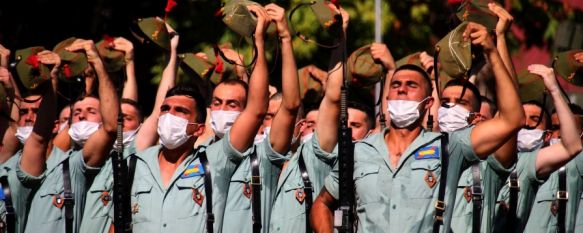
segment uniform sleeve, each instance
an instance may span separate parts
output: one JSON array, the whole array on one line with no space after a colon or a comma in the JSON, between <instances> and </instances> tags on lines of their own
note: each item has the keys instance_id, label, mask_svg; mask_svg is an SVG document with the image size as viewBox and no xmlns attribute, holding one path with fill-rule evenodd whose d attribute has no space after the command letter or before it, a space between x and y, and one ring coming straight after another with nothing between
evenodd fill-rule
<instances>
[{"instance_id":1,"label":"uniform sleeve","mask_svg":"<svg viewBox=\"0 0 583 233\"><path fill-rule=\"evenodd\" d=\"M101 168L102 167L92 167L87 165L84 160L83 154L83 150L79 150L79 151L68 152L71 153L69 156L70 169L72 173L74 172L82 174L87 177L91 177L96 176L99 172Z\"/></svg>"},{"instance_id":2,"label":"uniform sleeve","mask_svg":"<svg viewBox=\"0 0 583 233\"><path fill-rule=\"evenodd\" d=\"M489 156L486 160L487 166L486 171L492 171L496 177L497 175L501 180L505 181L511 172L512 172L513 168L512 165L510 168L506 168L493 156Z\"/></svg>"},{"instance_id":3,"label":"uniform sleeve","mask_svg":"<svg viewBox=\"0 0 583 233\"><path fill-rule=\"evenodd\" d=\"M38 187L41 183L44 177L44 173L38 176L34 176L29 174L22 170L21 165L21 160L22 156L19 154L15 155L10 159L14 159L18 161L14 164L14 169L16 177L21 184L27 187ZM10 174L9 177L10 179Z\"/></svg>"},{"instance_id":4,"label":"uniform sleeve","mask_svg":"<svg viewBox=\"0 0 583 233\"><path fill-rule=\"evenodd\" d=\"M332 152L327 152L322 149L320 144L319 142L319 138L317 132L316 132L312 138L307 142L303 149L304 154L309 154L309 152L313 153L317 158L331 165L337 158L338 152L338 144L336 144L336 145Z\"/></svg>"},{"instance_id":5,"label":"uniform sleeve","mask_svg":"<svg viewBox=\"0 0 583 233\"><path fill-rule=\"evenodd\" d=\"M462 155L465 161L469 164L473 164L479 162L480 160L475 153L472 146L470 136L472 131L475 127L469 127L464 129L453 132L449 134L449 150L450 156L458 154Z\"/></svg>"},{"instance_id":6,"label":"uniform sleeve","mask_svg":"<svg viewBox=\"0 0 583 233\"><path fill-rule=\"evenodd\" d=\"M230 131L228 131L223 138L219 141L221 143L214 143L222 146L222 152L226 155L225 159L226 158L235 163L239 163L250 153L246 153L251 150L248 150L244 152L240 152L232 146L231 139Z\"/></svg>"},{"instance_id":7,"label":"uniform sleeve","mask_svg":"<svg viewBox=\"0 0 583 233\"><path fill-rule=\"evenodd\" d=\"M535 150L535 151L524 153L522 154L518 164L517 167L517 171L519 175L519 179L527 181L531 183L540 184L544 183L547 179L540 179L537 177L536 164L536 159L540 150ZM520 176L524 177L522 178L524 179L520 179ZM524 160L521 163L520 160Z\"/></svg>"},{"instance_id":8,"label":"uniform sleeve","mask_svg":"<svg viewBox=\"0 0 583 233\"><path fill-rule=\"evenodd\" d=\"M581 152L575 157L577 158L573 159L575 164L576 164L577 170L580 177L583 177L583 152Z\"/></svg>"},{"instance_id":9,"label":"uniform sleeve","mask_svg":"<svg viewBox=\"0 0 583 233\"><path fill-rule=\"evenodd\" d=\"M259 153L260 155L265 156L264 158L268 160L274 165L279 167L283 166L284 161L285 162L289 160L288 159L285 155L283 155L277 152L272 148L271 143L269 137L266 138L266 139L261 142L258 146L261 146L263 150L266 153Z\"/></svg>"},{"instance_id":10,"label":"uniform sleeve","mask_svg":"<svg viewBox=\"0 0 583 233\"><path fill-rule=\"evenodd\" d=\"M339 199L339 172L338 163L335 163L334 167L325 180L325 187L328 192L337 200Z\"/></svg>"}]
</instances>

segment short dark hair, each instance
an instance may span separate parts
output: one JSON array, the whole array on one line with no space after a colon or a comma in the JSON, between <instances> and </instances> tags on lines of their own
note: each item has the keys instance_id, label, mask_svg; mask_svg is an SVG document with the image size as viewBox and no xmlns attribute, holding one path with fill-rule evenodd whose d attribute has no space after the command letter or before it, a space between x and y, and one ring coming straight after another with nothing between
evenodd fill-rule
<instances>
[{"instance_id":1,"label":"short dark hair","mask_svg":"<svg viewBox=\"0 0 583 233\"><path fill-rule=\"evenodd\" d=\"M182 85L177 85L169 90L166 95L166 98L174 96L186 96L191 98L195 100L197 113L197 118L195 119L196 123L204 123L206 119L206 108L205 104L206 102L204 98L197 88L194 88L190 86Z\"/></svg>"},{"instance_id":2,"label":"short dark hair","mask_svg":"<svg viewBox=\"0 0 583 233\"><path fill-rule=\"evenodd\" d=\"M543 107L542 103L536 100L529 100L531 101L524 102L522 103L523 107L525 105L530 105L538 107L542 111L543 115L543 119L540 121L542 122L544 121L546 127L544 128L547 129L548 129L551 124L549 112L544 108Z\"/></svg>"},{"instance_id":3,"label":"short dark hair","mask_svg":"<svg viewBox=\"0 0 583 233\"><path fill-rule=\"evenodd\" d=\"M235 85L239 85L244 88L246 94L248 91L249 87L247 83L241 80L237 79L228 79L220 82L217 86L222 85L229 85L233 86Z\"/></svg>"},{"instance_id":4,"label":"short dark hair","mask_svg":"<svg viewBox=\"0 0 583 233\"><path fill-rule=\"evenodd\" d=\"M477 87L469 81L461 79L453 79L449 81L448 81L444 87L442 91L449 87L455 86L459 86L470 90L474 96L474 103L472 104L472 108L474 112L479 112L481 103L482 102L481 95Z\"/></svg>"},{"instance_id":5,"label":"short dark hair","mask_svg":"<svg viewBox=\"0 0 583 233\"><path fill-rule=\"evenodd\" d=\"M368 126L368 129L371 129L375 127L375 115L373 109L366 105L360 102L356 101L348 101L348 103L347 107L353 109L363 112L366 114L366 122Z\"/></svg>"},{"instance_id":6,"label":"short dark hair","mask_svg":"<svg viewBox=\"0 0 583 233\"><path fill-rule=\"evenodd\" d=\"M427 96L431 96L432 94L433 88L431 79L428 73L420 67L416 65L410 64L406 64L399 67L394 71L393 76L399 71L404 70L406 70L415 71L421 74L426 82L427 86L426 93Z\"/></svg>"},{"instance_id":7,"label":"short dark hair","mask_svg":"<svg viewBox=\"0 0 583 233\"><path fill-rule=\"evenodd\" d=\"M490 112L492 116L495 116L496 112L498 111L496 103L491 99L485 96L481 96L481 103L487 103L490 107Z\"/></svg>"},{"instance_id":8,"label":"short dark hair","mask_svg":"<svg viewBox=\"0 0 583 233\"><path fill-rule=\"evenodd\" d=\"M138 114L138 116L139 122L143 122L143 118L141 106L138 103L138 102L132 99L124 98L121 99L121 104L126 104L130 105L135 108Z\"/></svg>"}]
</instances>

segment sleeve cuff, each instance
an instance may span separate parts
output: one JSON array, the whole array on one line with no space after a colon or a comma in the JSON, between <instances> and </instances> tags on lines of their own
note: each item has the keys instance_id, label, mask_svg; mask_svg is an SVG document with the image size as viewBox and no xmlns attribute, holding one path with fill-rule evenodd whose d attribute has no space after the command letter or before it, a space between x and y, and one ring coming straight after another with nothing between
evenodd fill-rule
<instances>
[{"instance_id":1,"label":"sleeve cuff","mask_svg":"<svg viewBox=\"0 0 583 233\"><path fill-rule=\"evenodd\" d=\"M15 170L17 177L24 186L31 187L35 186L40 185L40 184L44 178L44 171L41 175L37 176L34 176L27 173L21 169L21 158L18 159L18 165L17 165Z\"/></svg>"}]
</instances>

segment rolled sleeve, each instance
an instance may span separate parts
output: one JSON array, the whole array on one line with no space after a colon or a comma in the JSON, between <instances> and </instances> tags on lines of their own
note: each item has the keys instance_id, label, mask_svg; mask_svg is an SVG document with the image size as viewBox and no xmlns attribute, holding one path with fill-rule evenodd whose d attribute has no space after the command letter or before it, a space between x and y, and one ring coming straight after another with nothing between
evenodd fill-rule
<instances>
[{"instance_id":1,"label":"rolled sleeve","mask_svg":"<svg viewBox=\"0 0 583 233\"><path fill-rule=\"evenodd\" d=\"M34 176L22 170L21 165L21 161L22 157L20 156L18 160L17 166L15 166L15 170L16 176L18 179L24 186L29 187L36 187L40 185L44 177L44 171L41 175L37 176Z\"/></svg>"},{"instance_id":2,"label":"rolled sleeve","mask_svg":"<svg viewBox=\"0 0 583 233\"><path fill-rule=\"evenodd\" d=\"M222 149L225 154L230 161L237 163L241 161L247 157L249 153L245 153L250 150L248 150L244 152L240 152L232 146L231 139L230 131L229 130L221 140L220 139L222 145Z\"/></svg>"},{"instance_id":3,"label":"rolled sleeve","mask_svg":"<svg viewBox=\"0 0 583 233\"><path fill-rule=\"evenodd\" d=\"M463 155L464 159L472 164L480 161L479 157L475 154L471 141L471 133L474 127L469 127L464 129L453 132L449 134L449 149L450 155L459 154Z\"/></svg>"},{"instance_id":4,"label":"rolled sleeve","mask_svg":"<svg viewBox=\"0 0 583 233\"><path fill-rule=\"evenodd\" d=\"M101 168L102 167L92 167L86 164L84 160L83 154L83 150L79 150L81 151L74 151L70 152L69 156L70 164L71 171L78 171L86 176L96 176L99 172Z\"/></svg>"},{"instance_id":5,"label":"rolled sleeve","mask_svg":"<svg viewBox=\"0 0 583 233\"><path fill-rule=\"evenodd\" d=\"M512 172L513 168L513 166L509 167L511 168L505 168L494 156L490 156L486 159L487 165L492 171L493 171L500 177L506 177Z\"/></svg>"},{"instance_id":6,"label":"rolled sleeve","mask_svg":"<svg viewBox=\"0 0 583 233\"><path fill-rule=\"evenodd\" d=\"M277 166L282 166L284 162L288 161L290 159L289 158L275 151L272 146L269 137L266 138L266 139L261 142L258 146L261 146L265 153L259 153L260 155L264 155L266 159L267 159L273 164Z\"/></svg>"},{"instance_id":7,"label":"rolled sleeve","mask_svg":"<svg viewBox=\"0 0 583 233\"><path fill-rule=\"evenodd\" d=\"M540 150L536 150L531 152L527 152L522 155L520 160L524 160L522 164L522 169L524 169L523 174L525 174L526 178L529 182L538 184L542 184L547 180L545 179L541 179L537 176L536 163L537 157Z\"/></svg>"}]
</instances>

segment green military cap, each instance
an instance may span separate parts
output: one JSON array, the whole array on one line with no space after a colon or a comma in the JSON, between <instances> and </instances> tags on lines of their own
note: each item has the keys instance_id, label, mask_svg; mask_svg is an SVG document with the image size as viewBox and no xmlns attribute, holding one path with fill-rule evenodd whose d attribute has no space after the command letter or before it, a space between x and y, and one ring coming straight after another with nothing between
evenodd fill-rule
<instances>
[{"instance_id":1,"label":"green military cap","mask_svg":"<svg viewBox=\"0 0 583 233\"><path fill-rule=\"evenodd\" d=\"M59 55L61 59L61 70L59 73L59 79L66 81L71 81L72 78L83 75L88 66L88 62L85 53L81 52L70 52L65 49L73 43L77 38L71 37L59 43L54 47L53 52Z\"/></svg>"},{"instance_id":2,"label":"green military cap","mask_svg":"<svg viewBox=\"0 0 583 233\"><path fill-rule=\"evenodd\" d=\"M410 64L418 66L424 70L425 70L420 60L420 56L421 52L417 52L410 54L402 58L396 62L396 66L399 67L406 64Z\"/></svg>"},{"instance_id":3,"label":"green military cap","mask_svg":"<svg viewBox=\"0 0 583 233\"><path fill-rule=\"evenodd\" d=\"M370 45L366 45L356 50L352 53L348 59L347 63L348 75L353 85L364 87L368 87L373 85L379 81L382 77L383 69L382 65L376 63L371 54L370 49Z\"/></svg>"},{"instance_id":4,"label":"green military cap","mask_svg":"<svg viewBox=\"0 0 583 233\"><path fill-rule=\"evenodd\" d=\"M166 50L170 50L170 35L168 32L165 21L157 17L151 17L147 18L138 19L137 24L141 32L148 40L145 39L138 35L134 34L139 39L146 43L153 42L160 47Z\"/></svg>"},{"instance_id":5,"label":"green military cap","mask_svg":"<svg viewBox=\"0 0 583 233\"><path fill-rule=\"evenodd\" d=\"M213 71L211 75L209 80L215 85L219 83L224 80L234 79L238 79L236 72L236 66L228 62L220 55L218 50L211 47L204 49L204 53L207 55L207 60L214 66Z\"/></svg>"},{"instance_id":6,"label":"green military cap","mask_svg":"<svg viewBox=\"0 0 583 233\"><path fill-rule=\"evenodd\" d=\"M122 69L125 65L125 59L124 61L125 56L124 52L113 49L114 45L113 43L114 37L104 36L104 38L96 44L98 52L101 57L105 67L108 72L116 72Z\"/></svg>"},{"instance_id":7,"label":"green military cap","mask_svg":"<svg viewBox=\"0 0 583 233\"><path fill-rule=\"evenodd\" d=\"M324 28L328 28L333 25L336 21L336 15L339 15L338 14L335 9L331 9L326 3L326 1L322 0L314 0L310 7L316 16L319 22Z\"/></svg>"},{"instance_id":8,"label":"green military cap","mask_svg":"<svg viewBox=\"0 0 583 233\"><path fill-rule=\"evenodd\" d=\"M213 63L204 58L200 57L193 53L186 53L182 54L179 54L179 58L182 60L181 64L181 68L185 71L189 73L202 79L206 80L210 79L210 78L213 73L215 67Z\"/></svg>"},{"instance_id":9,"label":"green military cap","mask_svg":"<svg viewBox=\"0 0 583 233\"><path fill-rule=\"evenodd\" d=\"M583 86L583 64L575 60L574 55L577 53L582 53L583 50L578 49L559 53L554 57L553 67L559 75L570 83L579 86Z\"/></svg>"},{"instance_id":10,"label":"green military cap","mask_svg":"<svg viewBox=\"0 0 583 233\"><path fill-rule=\"evenodd\" d=\"M464 0L458 9L457 16L461 21L465 21L474 22L482 25L491 30L495 30L498 20L497 15L489 9L488 4L496 1L488 0Z\"/></svg>"},{"instance_id":11,"label":"green military cap","mask_svg":"<svg viewBox=\"0 0 583 233\"><path fill-rule=\"evenodd\" d=\"M472 54L470 41L465 41L463 38L463 33L465 30L468 23L467 22L463 22L438 42L436 46L436 50L439 49L438 59L441 64L441 68L452 78L464 78L472 66Z\"/></svg>"},{"instance_id":12,"label":"green military cap","mask_svg":"<svg viewBox=\"0 0 583 233\"><path fill-rule=\"evenodd\" d=\"M310 88L319 93L321 93L323 88L322 87L322 83L311 74L309 70L309 65L298 70L299 85L300 93L302 100Z\"/></svg>"},{"instance_id":13,"label":"green military cap","mask_svg":"<svg viewBox=\"0 0 583 233\"><path fill-rule=\"evenodd\" d=\"M39 46L37 47L30 47L25 49L17 50L15 54L15 58L17 63L16 68L17 73L23 85L28 89L35 89L41 84L50 79L50 69L45 65L40 62L37 55L40 52L45 50L45 48Z\"/></svg>"},{"instance_id":14,"label":"green military cap","mask_svg":"<svg viewBox=\"0 0 583 233\"><path fill-rule=\"evenodd\" d=\"M255 2L247 0L231 0L225 4L222 9L223 22L232 30L238 34L244 37L251 37L254 33L257 23L257 17L253 15L253 13L248 10L247 6L252 5L262 6Z\"/></svg>"},{"instance_id":15,"label":"green military cap","mask_svg":"<svg viewBox=\"0 0 583 233\"><path fill-rule=\"evenodd\" d=\"M544 101L542 99L543 93L545 89L544 83L542 79L539 75L530 73L528 70L524 70L518 73L519 93L520 98L522 102L527 102L533 100L535 100L540 102Z\"/></svg>"}]
</instances>

